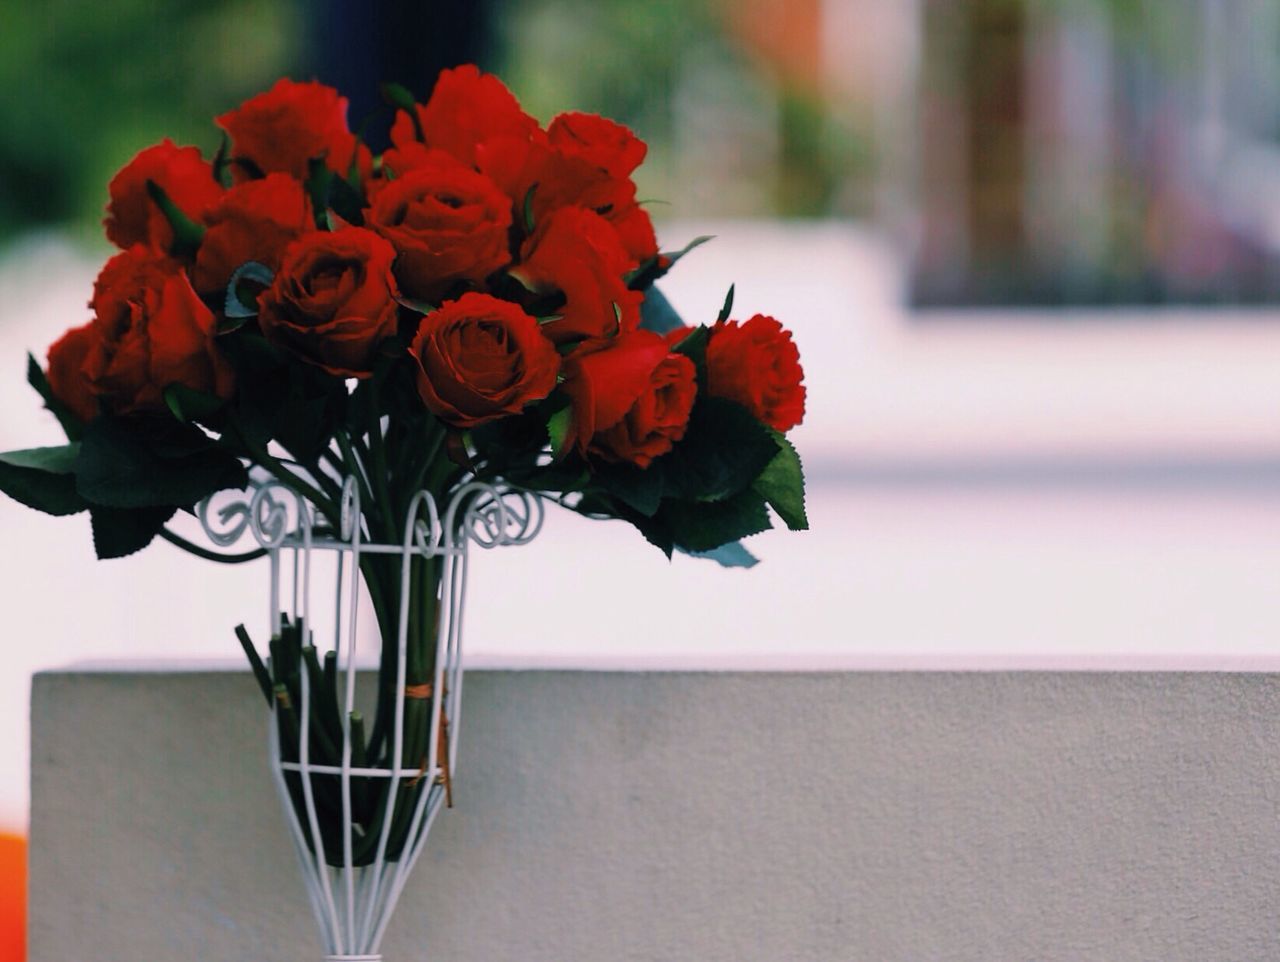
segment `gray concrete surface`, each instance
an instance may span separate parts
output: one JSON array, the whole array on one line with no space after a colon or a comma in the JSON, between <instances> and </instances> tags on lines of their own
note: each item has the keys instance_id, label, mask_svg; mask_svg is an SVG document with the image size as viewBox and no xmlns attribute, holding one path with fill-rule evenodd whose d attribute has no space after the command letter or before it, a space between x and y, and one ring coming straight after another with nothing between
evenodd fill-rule
<instances>
[{"instance_id":1,"label":"gray concrete surface","mask_svg":"<svg viewBox=\"0 0 1280 962\"><path fill-rule=\"evenodd\" d=\"M1280 690L1275 676L1250 674L1050 673L637 674L485 671L469 675L456 808L443 814L384 944L387 962L648 962L1067 960L1224 962L1280 959ZM61 673L38 675L32 700L31 962L317 960L320 952L264 763L263 706L247 675Z\"/></svg>"}]
</instances>

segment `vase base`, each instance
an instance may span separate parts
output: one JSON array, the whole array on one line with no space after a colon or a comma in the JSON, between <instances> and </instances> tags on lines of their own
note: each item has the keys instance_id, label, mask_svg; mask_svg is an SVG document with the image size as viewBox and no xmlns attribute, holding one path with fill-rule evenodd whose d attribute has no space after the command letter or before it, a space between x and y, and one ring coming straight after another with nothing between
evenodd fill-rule
<instances>
[{"instance_id":1,"label":"vase base","mask_svg":"<svg viewBox=\"0 0 1280 962\"><path fill-rule=\"evenodd\" d=\"M324 956L324 962L382 962L383 956L379 954L377 955L343 955L328 955Z\"/></svg>"}]
</instances>

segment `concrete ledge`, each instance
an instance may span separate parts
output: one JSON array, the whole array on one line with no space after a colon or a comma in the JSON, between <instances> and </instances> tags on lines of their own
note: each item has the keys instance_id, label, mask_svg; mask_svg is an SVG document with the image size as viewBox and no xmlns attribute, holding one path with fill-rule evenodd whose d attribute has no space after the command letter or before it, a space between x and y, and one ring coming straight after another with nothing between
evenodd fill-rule
<instances>
[{"instance_id":1,"label":"concrete ledge","mask_svg":"<svg viewBox=\"0 0 1280 962\"><path fill-rule=\"evenodd\" d=\"M1280 688L1272 675L1212 673L635 673L478 671L469 675L456 809L443 814L385 941L387 962L416 959L500 962L651 960L834 962L838 960L1182 960L1275 958L1280 949ZM32 697L31 961L164 959L314 961L319 949L264 762L265 710L246 673L65 672L38 675Z\"/></svg>"}]
</instances>

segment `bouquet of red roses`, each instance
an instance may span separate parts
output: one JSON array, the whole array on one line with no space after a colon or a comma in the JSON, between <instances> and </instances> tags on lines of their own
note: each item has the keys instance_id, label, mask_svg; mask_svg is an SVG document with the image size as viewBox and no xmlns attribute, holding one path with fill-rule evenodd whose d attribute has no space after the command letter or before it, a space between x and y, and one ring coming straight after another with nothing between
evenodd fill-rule
<instances>
[{"instance_id":1,"label":"bouquet of red roses","mask_svg":"<svg viewBox=\"0 0 1280 962\"><path fill-rule=\"evenodd\" d=\"M350 473L367 482L366 522L373 533L386 532L417 489L446 493L468 479L494 479L546 494L585 516L627 519L663 551L713 552L770 526L769 504L791 528L805 527L800 461L783 435L803 418L805 392L791 334L767 315L731 321L732 290L715 322L686 328L654 285L686 251L661 254L631 178L647 149L627 128L596 115L562 113L543 130L498 79L467 66L444 72L425 106L394 86L384 92L397 109L388 150L376 159L347 125L345 99L323 85L285 80L217 119L224 139L213 160L166 140L139 153L111 182L105 233L120 249L94 283L91 321L67 332L49 349L47 369L30 359L28 378L63 426L68 444L0 455L0 491L52 515L89 511L99 557L126 556L149 543L174 515L217 490L245 485L247 465L257 465L332 514L336 477Z\"/></svg>"},{"instance_id":2,"label":"bouquet of red roses","mask_svg":"<svg viewBox=\"0 0 1280 962\"><path fill-rule=\"evenodd\" d=\"M534 492L588 517L624 519L669 555L676 549L740 565L753 561L737 541L770 527L770 507L793 530L806 526L800 461L784 434L804 416L802 373L792 337L770 316L731 321L732 287L719 317L686 327L654 285L688 250L662 254L631 177L647 149L628 129L602 117L568 112L542 128L497 79L469 66L443 72L426 105L395 86L384 91L396 111L389 150L377 158L347 126L346 100L324 85L285 80L217 119L224 138L213 159L167 140L142 151L110 182L105 233L120 248L95 281L90 321L65 333L49 350L46 368L30 358L28 379L64 428L67 444L0 455L0 491L55 516L88 511L99 557L128 556L159 536L200 555L239 562L265 552L220 557L168 530L169 520L222 490L246 488L252 470L297 493L331 532L344 531L344 485L359 486L358 530L369 543L395 544L420 491L442 503L481 484ZM340 718L331 662L320 665L308 627L285 618L277 622L268 669L243 631L238 632L266 696L288 726L302 679L312 679L311 760L337 766L346 743L367 772L417 764L428 750L440 607L443 566L427 551L402 570L399 558L365 552L358 567L380 628L383 656L377 715L367 739L356 711ZM364 833L353 864L366 864L377 819L370 782L347 806ZM409 832L408 803L395 802L389 851L393 857ZM393 704L407 692L403 748L392 751ZM408 673L397 694L390 679L408 624ZM335 787L317 782L318 805L339 808Z\"/></svg>"},{"instance_id":3,"label":"bouquet of red roses","mask_svg":"<svg viewBox=\"0 0 1280 962\"><path fill-rule=\"evenodd\" d=\"M460 666L443 674L444 630L461 631L445 610L459 602L448 564L460 555L450 540L391 553L424 499L452 505L500 486L546 498L591 518L624 519L670 556L675 549L739 565L754 562L737 540L770 527L770 508L793 530L806 527L801 462L785 435L805 413L801 367L791 336L770 316L731 321L732 287L717 318L686 327L654 285L690 249L662 254L631 177L647 149L628 129L602 117L568 112L542 128L497 79L469 66L443 72L426 105L395 86L384 90L396 111L389 149L376 158L347 125L346 100L325 85L284 81L217 119L224 138L213 159L166 140L139 153L110 183L105 233L119 248L94 283L90 320L53 343L45 367L30 357L27 376L67 435L63 445L0 454L0 491L54 516L88 511L99 558L127 556L159 537L207 558L243 562L273 550L273 578L279 578L278 547L225 556L192 543L166 527L178 511L193 512L218 491L268 483L291 491L306 517L306 539L295 541L294 618L275 613L267 665L242 628L237 633L278 724L277 772L299 842L314 858L313 898L330 891L326 864L348 871L345 918L325 933L332 952L373 951L400 884L358 890L383 907L356 929L350 872L420 849L438 776L448 788L448 703L460 684ZM339 635L320 663L311 627L297 609L296 552L311 551L312 516L329 543L351 551L382 637L376 713L368 734L353 701L349 652L345 704L335 679Z\"/></svg>"}]
</instances>

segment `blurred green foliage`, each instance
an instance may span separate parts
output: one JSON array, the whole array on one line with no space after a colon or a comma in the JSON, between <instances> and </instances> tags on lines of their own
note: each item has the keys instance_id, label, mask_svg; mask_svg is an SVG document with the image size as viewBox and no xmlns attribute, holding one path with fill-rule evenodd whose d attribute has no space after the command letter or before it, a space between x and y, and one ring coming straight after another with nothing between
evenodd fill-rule
<instances>
[{"instance_id":1,"label":"blurred green foliage","mask_svg":"<svg viewBox=\"0 0 1280 962\"><path fill-rule=\"evenodd\" d=\"M629 126L650 145L647 159L635 176L641 196L677 203L682 216L738 215L799 217L867 212L848 209L849 183L865 185L871 180L876 161L869 125L851 124L827 100L745 50L729 25L733 0L506 0L496 18L502 74L529 111L545 122L562 110L600 112ZM748 183L745 195L733 196L731 170L694 168L694 185L680 162L719 143L722 163L749 152L762 141L770 152L743 176Z\"/></svg>"},{"instance_id":2,"label":"blurred green foliage","mask_svg":"<svg viewBox=\"0 0 1280 962\"><path fill-rule=\"evenodd\" d=\"M650 154L637 176L641 197L676 202L683 216L734 214L822 215L832 212L837 194L852 172L869 170L874 159L862 134L833 123L829 105L751 58L726 28L726 0L495 0L492 10L494 68L534 114L544 121L564 109L598 112L625 122L650 144ZM135 153L165 137L214 153L221 137L211 119L285 75L298 76L307 56L307 4L301 0L45 0L39 4L7 0L0 15L0 170L0 244L22 231L51 225L70 230L79 238L101 243L100 221L110 179ZM751 153L757 140L769 147L737 180L737 191L705 173L706 166ZM688 158L718 147L722 151L689 173ZM694 124L689 120L694 87L705 91ZM728 105L717 98L728 90Z\"/></svg>"},{"instance_id":3,"label":"blurred green foliage","mask_svg":"<svg viewBox=\"0 0 1280 962\"><path fill-rule=\"evenodd\" d=\"M0 242L30 227L52 223L71 227L81 236L95 237L110 177L139 150L167 136L180 143L199 145L211 155L221 139L211 119L291 70L297 54L299 11L290 3L273 0L129 0L42 0L36 4L9 0L0 15L0 151Z\"/></svg>"},{"instance_id":4,"label":"blurred green foliage","mask_svg":"<svg viewBox=\"0 0 1280 962\"><path fill-rule=\"evenodd\" d=\"M507 0L499 16L499 47L505 81L518 93L526 109L545 122L561 111L574 110L601 113L629 126L650 145L650 153L636 176L640 196L669 202L674 118L672 109L685 57L690 48L719 46L719 31L705 0L654 0L644 3L611 3L592 0Z\"/></svg>"}]
</instances>

